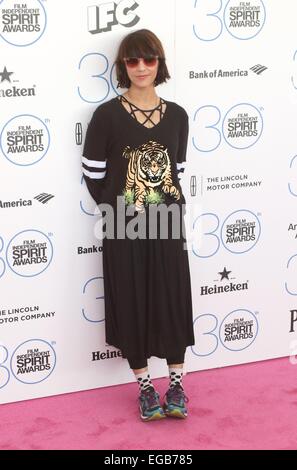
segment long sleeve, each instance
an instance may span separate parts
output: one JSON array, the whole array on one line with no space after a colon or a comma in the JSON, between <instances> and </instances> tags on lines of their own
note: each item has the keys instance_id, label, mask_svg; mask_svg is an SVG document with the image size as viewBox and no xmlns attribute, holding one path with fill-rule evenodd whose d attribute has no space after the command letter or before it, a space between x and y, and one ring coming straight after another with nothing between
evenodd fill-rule
<instances>
[{"instance_id":1,"label":"long sleeve","mask_svg":"<svg viewBox=\"0 0 297 470\"><path fill-rule=\"evenodd\" d=\"M189 125L189 119L188 115L184 109L183 111L183 116L182 114L180 133L179 138L179 142L177 158L177 170L178 178L180 179L185 169L186 165L187 149L188 145Z\"/></svg>"},{"instance_id":2,"label":"long sleeve","mask_svg":"<svg viewBox=\"0 0 297 470\"><path fill-rule=\"evenodd\" d=\"M89 124L87 129L82 158L82 170L85 181L90 194L98 205L101 201L102 194L106 183L107 166L108 134L106 118L104 118L103 113L99 106L95 111Z\"/></svg>"}]
</instances>

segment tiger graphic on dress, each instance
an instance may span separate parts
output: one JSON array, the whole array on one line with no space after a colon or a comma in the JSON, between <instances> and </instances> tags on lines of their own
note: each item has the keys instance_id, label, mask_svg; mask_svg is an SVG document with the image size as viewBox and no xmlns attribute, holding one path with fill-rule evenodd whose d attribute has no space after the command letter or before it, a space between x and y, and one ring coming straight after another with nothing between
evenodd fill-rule
<instances>
[{"instance_id":1,"label":"tiger graphic on dress","mask_svg":"<svg viewBox=\"0 0 297 470\"><path fill-rule=\"evenodd\" d=\"M135 209L140 212L144 212L144 204L148 202L156 193L156 189L160 189L165 194L169 194L177 200L180 199L180 191L172 184L171 164L167 149L162 145L153 141L150 141L133 150L129 145L124 149L123 156L129 159L129 163L127 173L125 191L128 192L134 190L134 195Z\"/></svg>"}]
</instances>

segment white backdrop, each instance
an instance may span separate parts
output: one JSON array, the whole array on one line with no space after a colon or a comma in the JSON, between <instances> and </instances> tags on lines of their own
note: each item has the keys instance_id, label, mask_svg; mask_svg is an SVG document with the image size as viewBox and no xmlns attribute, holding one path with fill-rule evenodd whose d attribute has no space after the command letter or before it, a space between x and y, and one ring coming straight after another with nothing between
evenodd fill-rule
<instances>
[{"instance_id":1,"label":"white backdrop","mask_svg":"<svg viewBox=\"0 0 297 470\"><path fill-rule=\"evenodd\" d=\"M31 0L19 4L9 0L1 0L0 8L0 402L5 403L135 381L132 372L117 350L104 344L104 300L101 243L96 237L95 227L98 217L93 215L95 205L82 180L81 153L88 121L97 105L124 91L118 89L113 65L118 44L124 36L135 29L148 28L155 32L163 43L172 80L157 88L158 95L184 106L191 118L186 171L181 182L187 202L187 232L192 284L196 346L187 349L186 370L195 371L294 354L297 313L297 258L295 214L297 190L296 130L297 78L295 24L297 6L294 0L260 0L243 1L233 0L124 0L115 2L61 1L46 2ZM150 358L151 376L160 377L167 374L166 361Z\"/></svg>"}]
</instances>

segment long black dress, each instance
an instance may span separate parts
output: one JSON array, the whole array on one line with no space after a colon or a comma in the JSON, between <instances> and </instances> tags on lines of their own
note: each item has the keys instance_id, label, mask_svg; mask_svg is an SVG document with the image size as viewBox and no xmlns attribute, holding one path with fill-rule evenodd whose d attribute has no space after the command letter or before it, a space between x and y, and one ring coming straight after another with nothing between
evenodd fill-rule
<instances>
[{"instance_id":1,"label":"long black dress","mask_svg":"<svg viewBox=\"0 0 297 470\"><path fill-rule=\"evenodd\" d=\"M180 236L172 235L173 219L170 213L167 220L157 218L157 235L153 238L149 238L149 209L174 203L180 207L186 202L178 179L185 165L188 135L188 116L184 108L173 102L161 99L162 104L166 103L166 109L159 123L149 128L138 121L123 107L121 95L98 106L93 115L88 127L84 147L82 161L84 178L90 193L97 204L108 203L115 209L114 224L115 231L113 239L110 233L103 238L103 261L106 343L120 349L124 358L141 359L156 356L160 358L174 357L189 346L195 344L194 335L190 274L185 233L184 214L181 210L179 220ZM125 228L136 217L146 223L145 237L141 236L120 238L116 229L124 219ZM120 199L122 203L121 208L134 207L133 215L118 216L120 209L116 204ZM161 234L160 228L168 225L168 237Z\"/></svg>"}]
</instances>

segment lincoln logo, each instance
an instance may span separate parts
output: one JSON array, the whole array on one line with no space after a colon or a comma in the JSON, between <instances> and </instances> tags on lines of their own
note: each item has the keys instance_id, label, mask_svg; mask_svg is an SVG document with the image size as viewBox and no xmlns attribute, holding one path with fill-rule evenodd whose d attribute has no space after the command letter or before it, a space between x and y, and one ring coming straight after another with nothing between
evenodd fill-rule
<instances>
[{"instance_id":1,"label":"lincoln logo","mask_svg":"<svg viewBox=\"0 0 297 470\"><path fill-rule=\"evenodd\" d=\"M82 145L82 127L81 123L77 123L75 129L76 144L78 145Z\"/></svg>"},{"instance_id":2,"label":"lincoln logo","mask_svg":"<svg viewBox=\"0 0 297 470\"><path fill-rule=\"evenodd\" d=\"M191 196L196 196L197 190L197 180L195 175L193 175L191 176L190 185L190 190Z\"/></svg>"}]
</instances>

